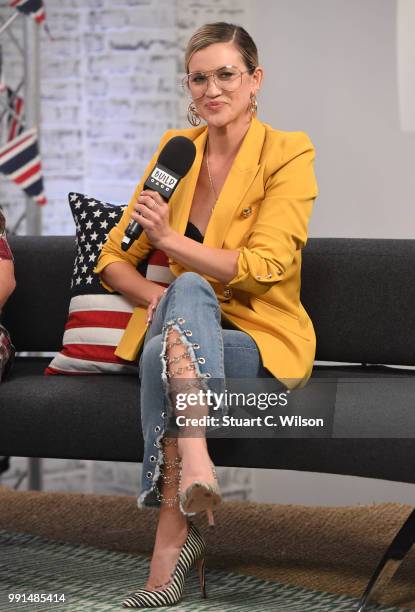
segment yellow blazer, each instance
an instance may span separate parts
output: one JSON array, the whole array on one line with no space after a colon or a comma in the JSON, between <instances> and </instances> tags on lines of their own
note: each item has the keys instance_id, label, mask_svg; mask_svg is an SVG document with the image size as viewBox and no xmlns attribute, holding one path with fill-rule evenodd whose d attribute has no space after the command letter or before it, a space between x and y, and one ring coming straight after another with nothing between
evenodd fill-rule
<instances>
[{"instance_id":1,"label":"yellow blazer","mask_svg":"<svg viewBox=\"0 0 415 612\"><path fill-rule=\"evenodd\" d=\"M291 132L278 130L253 118L226 180L207 226L203 244L213 247L239 251L238 269L235 277L226 285L203 273L216 293L223 314L234 326L250 335L257 344L264 366L290 388L304 386L311 374L315 354L316 338L312 323L300 300L301 272L301 249L306 245L308 221L318 189L313 167L315 149L308 135L302 131ZM136 268L139 261L145 259L153 248L144 231L127 252L121 250L120 244L137 198L165 143L174 135L183 135L193 140L197 151L195 161L188 174L183 178L169 202L171 228L183 234L187 224L203 156L208 130L207 125L202 127L167 131L161 139L160 144L119 223L111 230L98 260L95 272L99 273L110 263L117 261L128 262ZM146 330L146 307L136 307L115 352L118 357L134 361L142 344ZM169 259L170 270L176 277L191 269ZM111 287L103 283L111 292Z\"/></svg>"}]
</instances>

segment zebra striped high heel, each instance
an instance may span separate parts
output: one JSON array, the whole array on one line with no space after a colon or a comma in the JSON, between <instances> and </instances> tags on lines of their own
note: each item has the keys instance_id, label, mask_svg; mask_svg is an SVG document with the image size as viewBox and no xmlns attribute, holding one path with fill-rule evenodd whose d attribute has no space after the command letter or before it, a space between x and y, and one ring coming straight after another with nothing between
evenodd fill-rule
<instances>
[{"instance_id":1,"label":"zebra striped high heel","mask_svg":"<svg viewBox=\"0 0 415 612\"><path fill-rule=\"evenodd\" d=\"M131 593L123 602L123 606L127 608L138 608L157 607L173 605L182 600L185 579L187 574L194 565L198 572L201 592L203 597L206 598L205 573L205 564L204 560L206 548L205 541L196 527L190 520L189 522L189 531L185 543L182 548L168 587L161 590L150 590L144 589Z\"/></svg>"}]
</instances>

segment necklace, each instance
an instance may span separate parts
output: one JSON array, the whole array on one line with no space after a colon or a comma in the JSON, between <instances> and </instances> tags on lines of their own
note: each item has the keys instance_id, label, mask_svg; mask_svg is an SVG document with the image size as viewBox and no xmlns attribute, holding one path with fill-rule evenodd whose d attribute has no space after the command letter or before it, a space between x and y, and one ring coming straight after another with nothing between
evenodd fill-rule
<instances>
[{"instance_id":1,"label":"necklace","mask_svg":"<svg viewBox=\"0 0 415 612\"><path fill-rule=\"evenodd\" d=\"M211 208L211 214L212 214L218 199L218 196L214 186L210 170L209 161L209 160L208 139L206 142L206 162L209 180L215 199L214 205Z\"/></svg>"}]
</instances>

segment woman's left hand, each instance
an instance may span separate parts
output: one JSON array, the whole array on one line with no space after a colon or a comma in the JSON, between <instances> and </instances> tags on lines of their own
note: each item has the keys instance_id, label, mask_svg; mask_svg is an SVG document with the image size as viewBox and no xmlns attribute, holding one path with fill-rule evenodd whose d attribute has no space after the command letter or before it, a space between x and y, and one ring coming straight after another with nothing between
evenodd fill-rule
<instances>
[{"instance_id":1,"label":"woman's left hand","mask_svg":"<svg viewBox=\"0 0 415 612\"><path fill-rule=\"evenodd\" d=\"M142 191L134 207L135 211L130 216L141 225L146 233L149 241L153 247L162 249L164 241L170 236L173 231L169 224L169 208L167 204L159 193L149 189Z\"/></svg>"},{"instance_id":2,"label":"woman's left hand","mask_svg":"<svg viewBox=\"0 0 415 612\"><path fill-rule=\"evenodd\" d=\"M161 293L159 293L152 298L149 303L147 309L147 325L151 324L154 315L158 305L160 301L163 296L167 291L167 288L164 288Z\"/></svg>"}]
</instances>

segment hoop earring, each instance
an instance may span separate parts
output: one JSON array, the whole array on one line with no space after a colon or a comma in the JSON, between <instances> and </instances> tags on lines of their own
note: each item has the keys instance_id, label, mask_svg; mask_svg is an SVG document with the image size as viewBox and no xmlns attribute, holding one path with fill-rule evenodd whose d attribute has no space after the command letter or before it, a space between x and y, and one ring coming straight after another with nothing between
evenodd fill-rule
<instances>
[{"instance_id":1,"label":"hoop earring","mask_svg":"<svg viewBox=\"0 0 415 612\"><path fill-rule=\"evenodd\" d=\"M255 93L251 93L250 96L250 101L249 110L252 116L255 116L257 113L258 109L258 105Z\"/></svg>"},{"instance_id":2,"label":"hoop earring","mask_svg":"<svg viewBox=\"0 0 415 612\"><path fill-rule=\"evenodd\" d=\"M197 112L194 102L191 102L188 107L187 115L187 119L190 124L194 127L195 127L199 126L201 122L201 118Z\"/></svg>"}]
</instances>

